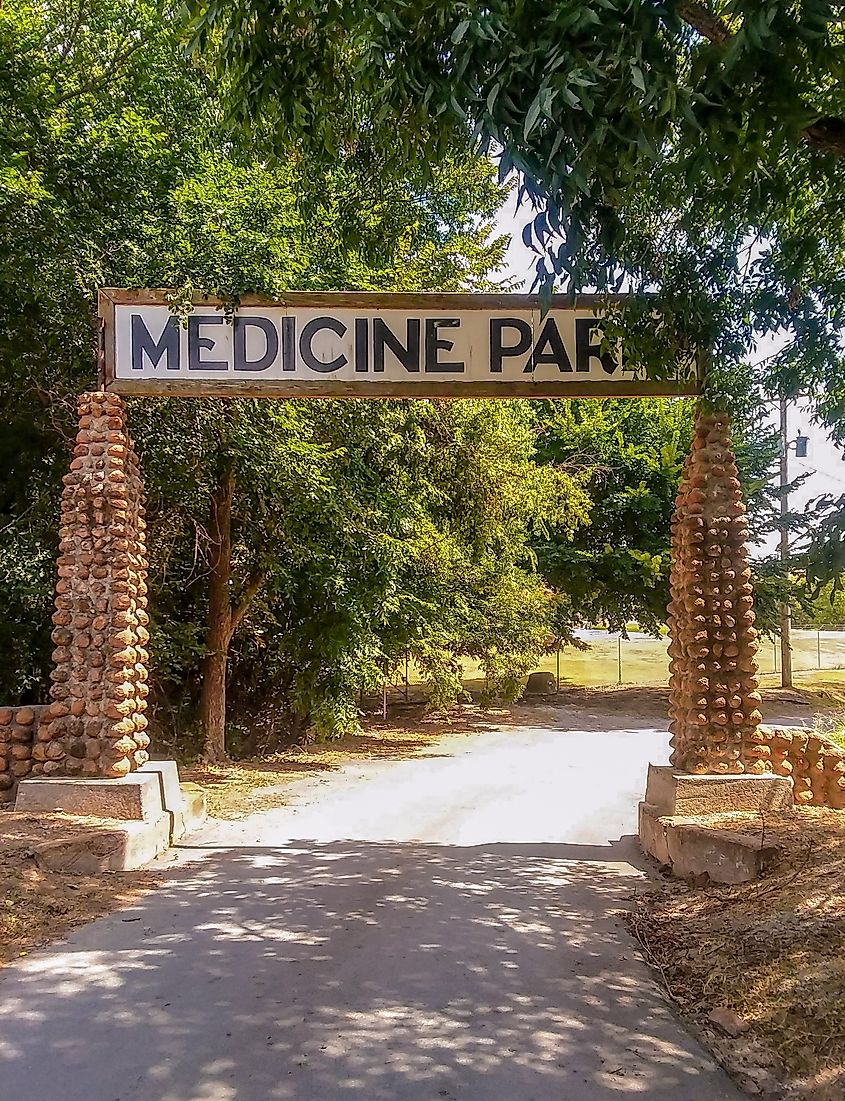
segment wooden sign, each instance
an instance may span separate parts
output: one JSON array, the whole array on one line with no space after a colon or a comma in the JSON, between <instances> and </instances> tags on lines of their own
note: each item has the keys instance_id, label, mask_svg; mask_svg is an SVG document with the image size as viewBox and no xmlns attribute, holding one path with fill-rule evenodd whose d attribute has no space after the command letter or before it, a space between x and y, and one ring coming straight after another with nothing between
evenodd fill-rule
<instances>
[{"instance_id":1,"label":"wooden sign","mask_svg":"<svg viewBox=\"0 0 845 1101\"><path fill-rule=\"evenodd\" d=\"M277 301L246 295L228 316L221 302L197 297L189 314L175 314L164 291L101 290L99 304L102 328L101 385L107 390L126 395L264 397L612 397L696 394L700 382L691 367L664 382L644 379L625 361L624 348L608 349L603 339L601 316L608 298L552 299L551 309L544 313L537 297L527 295L292 293Z\"/></svg>"}]
</instances>

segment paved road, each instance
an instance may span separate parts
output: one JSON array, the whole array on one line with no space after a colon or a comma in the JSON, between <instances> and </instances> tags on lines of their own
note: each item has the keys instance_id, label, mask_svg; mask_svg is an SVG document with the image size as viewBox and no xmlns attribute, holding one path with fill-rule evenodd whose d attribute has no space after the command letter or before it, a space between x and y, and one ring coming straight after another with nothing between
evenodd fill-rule
<instances>
[{"instance_id":1,"label":"paved road","mask_svg":"<svg viewBox=\"0 0 845 1101\"><path fill-rule=\"evenodd\" d=\"M11 966L0 979L0 1101L509 1101L607 1101L635 1096L656 1101L738 1101L740 1094L675 1020L641 962L617 912L643 879L631 837L648 761L666 760L666 733L619 717L563 711L539 725L447 741L422 760L364 765L297 788L298 805L203 829L182 849L165 885L132 908L96 921L61 944Z\"/></svg>"}]
</instances>

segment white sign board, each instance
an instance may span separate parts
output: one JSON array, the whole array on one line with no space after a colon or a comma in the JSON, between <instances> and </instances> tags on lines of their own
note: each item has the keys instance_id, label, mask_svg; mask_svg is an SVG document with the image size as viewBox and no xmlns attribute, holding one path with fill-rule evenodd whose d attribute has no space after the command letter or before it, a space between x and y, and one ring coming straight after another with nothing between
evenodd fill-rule
<instances>
[{"instance_id":1,"label":"white sign board","mask_svg":"<svg viewBox=\"0 0 845 1101\"><path fill-rule=\"evenodd\" d=\"M161 292L102 291L101 312L104 323L104 383L107 389L126 394L282 396L575 396L586 394L694 393L695 379L647 384L625 363L623 349L609 350L603 340L600 306L592 303L542 311L538 302L525 296L293 294L282 303L246 299L229 315L215 303L195 302L192 312L177 317Z\"/></svg>"}]
</instances>

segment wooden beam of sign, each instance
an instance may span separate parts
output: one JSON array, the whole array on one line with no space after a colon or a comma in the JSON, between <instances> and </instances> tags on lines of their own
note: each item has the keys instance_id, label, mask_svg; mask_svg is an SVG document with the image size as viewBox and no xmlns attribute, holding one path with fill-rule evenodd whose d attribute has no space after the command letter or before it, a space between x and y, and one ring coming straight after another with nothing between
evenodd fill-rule
<instances>
[{"instance_id":1,"label":"wooden beam of sign","mask_svg":"<svg viewBox=\"0 0 845 1101\"><path fill-rule=\"evenodd\" d=\"M102 334L101 386L124 395L204 397L417 397L494 397L498 398L617 397L694 395L700 392L700 377L693 361L678 365L665 380L647 380L627 363L622 346L610 350L603 338L602 313L619 296L554 298L546 312L535 295L296 293L277 300L244 295L233 312L222 301L196 295L189 313L174 313L168 291L107 289L98 295Z\"/></svg>"}]
</instances>

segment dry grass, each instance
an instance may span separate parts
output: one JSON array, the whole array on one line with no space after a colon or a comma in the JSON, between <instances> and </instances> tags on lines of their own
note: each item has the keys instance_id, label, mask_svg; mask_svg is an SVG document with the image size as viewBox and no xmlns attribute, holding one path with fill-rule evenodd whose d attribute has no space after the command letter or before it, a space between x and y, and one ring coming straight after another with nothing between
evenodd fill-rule
<instances>
[{"instance_id":1,"label":"dry grass","mask_svg":"<svg viewBox=\"0 0 845 1101\"><path fill-rule=\"evenodd\" d=\"M92 828L93 821L82 823L56 815L35 816L3 810L0 814L0 965L25 955L32 949L64 936L75 927L121 906L130 904L144 891L156 885L157 877L151 872L107 873L91 877L49 870L38 866L37 845L47 841L58 841Z\"/></svg>"},{"instance_id":2,"label":"dry grass","mask_svg":"<svg viewBox=\"0 0 845 1101\"><path fill-rule=\"evenodd\" d=\"M631 918L632 927L671 994L685 1012L706 1026L708 1011L726 1005L750 1025L750 1035L772 1055L785 1080L799 1091L798 1096L837 1099L845 1098L845 813L807 808L789 816L749 821L748 815L713 822L714 827L736 829L784 849L780 864L761 881L736 887L696 888L673 882L639 899Z\"/></svg>"},{"instance_id":3,"label":"dry grass","mask_svg":"<svg viewBox=\"0 0 845 1101\"><path fill-rule=\"evenodd\" d=\"M239 760L223 765L200 765L179 769L183 780L196 784L205 792L209 817L220 819L234 819L284 805L287 801L281 788L295 780L302 779L304 774L333 769L331 765L319 765L296 761L287 752L269 757L251 760Z\"/></svg>"},{"instance_id":4,"label":"dry grass","mask_svg":"<svg viewBox=\"0 0 845 1101\"><path fill-rule=\"evenodd\" d=\"M809 698L823 705L845 708L845 672L841 671L820 671L799 674L797 681ZM764 688L775 682L773 678L761 677L761 683Z\"/></svg>"}]
</instances>

